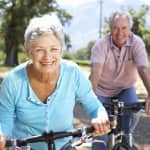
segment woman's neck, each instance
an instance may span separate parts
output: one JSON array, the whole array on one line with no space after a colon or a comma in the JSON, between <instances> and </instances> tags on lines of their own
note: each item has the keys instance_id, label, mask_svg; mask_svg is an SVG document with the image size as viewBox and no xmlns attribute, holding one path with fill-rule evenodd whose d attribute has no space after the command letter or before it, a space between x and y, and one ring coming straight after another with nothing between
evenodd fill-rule
<instances>
[{"instance_id":1,"label":"woman's neck","mask_svg":"<svg viewBox=\"0 0 150 150\"><path fill-rule=\"evenodd\" d=\"M28 74L29 78L31 78L35 80L39 81L43 83L48 83L56 81L58 79L60 72L60 68L53 72L50 72L46 73L38 71L35 67L34 69L34 66L31 64L29 65L27 71L28 69Z\"/></svg>"}]
</instances>

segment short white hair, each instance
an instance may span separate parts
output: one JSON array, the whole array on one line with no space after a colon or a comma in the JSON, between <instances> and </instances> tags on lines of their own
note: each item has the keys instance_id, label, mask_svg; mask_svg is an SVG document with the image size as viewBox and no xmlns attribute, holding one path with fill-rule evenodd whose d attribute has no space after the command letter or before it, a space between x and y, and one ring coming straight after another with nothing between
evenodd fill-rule
<instances>
[{"instance_id":1,"label":"short white hair","mask_svg":"<svg viewBox=\"0 0 150 150\"><path fill-rule=\"evenodd\" d=\"M57 37L60 41L60 42L63 47L64 41L64 37L63 28L61 23L57 15L53 11L53 13L42 15L44 16L39 17L35 17L30 20L29 24L26 29L25 31L24 38L25 42L23 43L26 45L30 44L32 41L33 40L39 36L40 36L45 33L51 33Z\"/></svg>"},{"instance_id":2,"label":"short white hair","mask_svg":"<svg viewBox=\"0 0 150 150\"><path fill-rule=\"evenodd\" d=\"M120 16L120 17L124 16L125 17L128 19L130 30L132 28L133 24L133 20L131 15L129 15L131 14L126 11L116 11L114 12L113 12L109 19L109 23L110 31L112 29L113 21L116 16Z\"/></svg>"}]
</instances>

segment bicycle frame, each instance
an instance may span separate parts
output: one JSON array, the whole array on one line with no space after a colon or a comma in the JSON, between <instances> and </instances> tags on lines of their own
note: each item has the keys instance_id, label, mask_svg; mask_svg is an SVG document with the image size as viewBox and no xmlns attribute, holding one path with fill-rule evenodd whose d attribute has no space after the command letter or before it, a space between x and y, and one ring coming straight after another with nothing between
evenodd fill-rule
<instances>
[{"instance_id":1,"label":"bicycle frame","mask_svg":"<svg viewBox=\"0 0 150 150\"><path fill-rule=\"evenodd\" d=\"M113 99L112 102L112 104L104 104L104 105L107 110L108 111L111 122L111 126L112 130L111 131L108 135L109 139L109 143L108 146L109 150L119 150L119 147L123 147L126 150L131 150L131 149L133 145L133 137L132 133L125 134L122 129L122 126L121 121L123 116L126 111L134 112L138 112L139 110L144 109L145 103L146 102L138 102L131 104L125 105L124 102L120 101L117 99ZM128 143L126 144L123 143L123 139L125 136L127 140L128 138Z\"/></svg>"}]
</instances>

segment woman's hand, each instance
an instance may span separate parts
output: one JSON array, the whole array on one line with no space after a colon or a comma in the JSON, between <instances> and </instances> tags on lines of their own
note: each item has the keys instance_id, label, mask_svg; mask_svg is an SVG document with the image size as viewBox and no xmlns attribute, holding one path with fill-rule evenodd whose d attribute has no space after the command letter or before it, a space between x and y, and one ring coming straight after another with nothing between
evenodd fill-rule
<instances>
[{"instance_id":1,"label":"woman's hand","mask_svg":"<svg viewBox=\"0 0 150 150\"><path fill-rule=\"evenodd\" d=\"M110 122L108 118L107 112L104 110L106 109L103 110L99 113L97 118L92 119L91 123L95 130L93 134L93 136L97 136L106 134L110 132Z\"/></svg>"},{"instance_id":2,"label":"woman's hand","mask_svg":"<svg viewBox=\"0 0 150 150\"><path fill-rule=\"evenodd\" d=\"M5 147L6 139L4 135L0 135L0 150L7 150Z\"/></svg>"}]
</instances>

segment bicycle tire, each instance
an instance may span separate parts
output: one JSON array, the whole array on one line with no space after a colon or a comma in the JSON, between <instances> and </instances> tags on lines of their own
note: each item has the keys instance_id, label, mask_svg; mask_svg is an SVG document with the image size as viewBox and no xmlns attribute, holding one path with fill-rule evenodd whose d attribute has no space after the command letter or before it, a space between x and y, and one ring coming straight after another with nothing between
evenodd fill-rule
<instances>
[{"instance_id":1,"label":"bicycle tire","mask_svg":"<svg viewBox=\"0 0 150 150\"><path fill-rule=\"evenodd\" d=\"M123 143L117 143L113 148L112 150L132 150L130 146Z\"/></svg>"}]
</instances>

